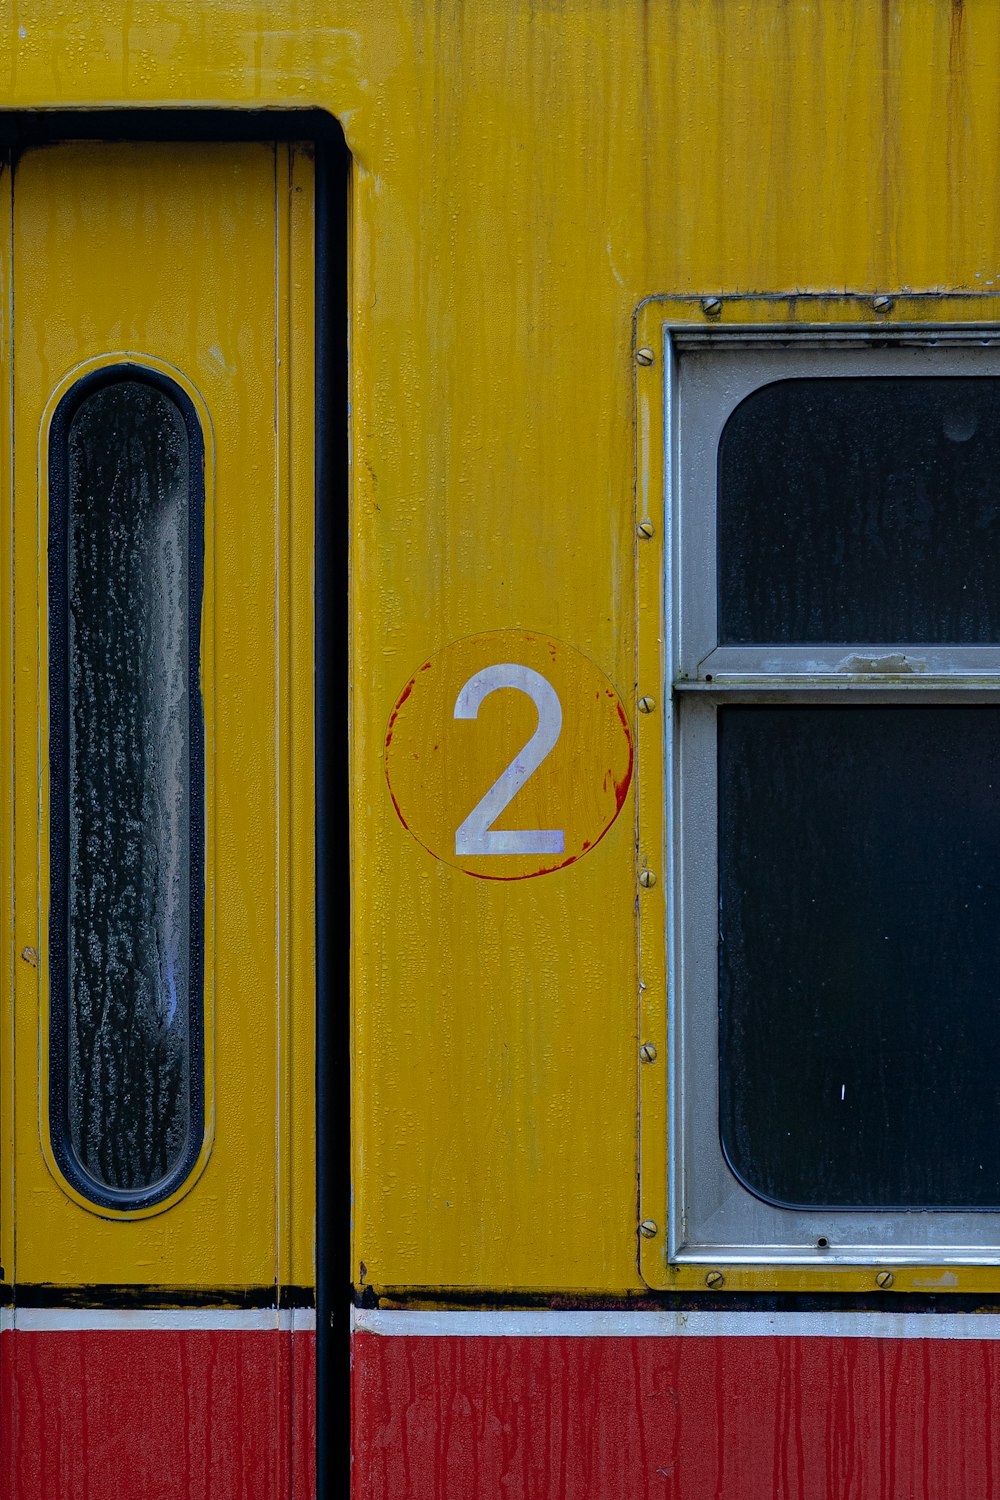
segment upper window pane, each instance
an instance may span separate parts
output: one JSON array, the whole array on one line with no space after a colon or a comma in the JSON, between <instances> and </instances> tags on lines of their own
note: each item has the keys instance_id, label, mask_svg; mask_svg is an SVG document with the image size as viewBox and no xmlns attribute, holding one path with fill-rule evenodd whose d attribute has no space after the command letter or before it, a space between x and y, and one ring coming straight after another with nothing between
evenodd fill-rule
<instances>
[{"instance_id":1,"label":"upper window pane","mask_svg":"<svg viewBox=\"0 0 1000 1500\"><path fill-rule=\"evenodd\" d=\"M759 388L734 410L722 433L718 461L719 640L721 644L987 644L1000 642L1000 376L872 376L782 380Z\"/></svg>"},{"instance_id":2,"label":"upper window pane","mask_svg":"<svg viewBox=\"0 0 1000 1500\"><path fill-rule=\"evenodd\" d=\"M185 1175L201 1144L203 750L198 648L200 621L202 508L199 475L184 414L168 392L144 380L128 378L106 382L73 406L69 421L54 424L54 501L50 522L52 877L50 935L53 1050L51 1064L57 1154L88 1196L108 1203L156 1201Z\"/></svg>"}]
</instances>

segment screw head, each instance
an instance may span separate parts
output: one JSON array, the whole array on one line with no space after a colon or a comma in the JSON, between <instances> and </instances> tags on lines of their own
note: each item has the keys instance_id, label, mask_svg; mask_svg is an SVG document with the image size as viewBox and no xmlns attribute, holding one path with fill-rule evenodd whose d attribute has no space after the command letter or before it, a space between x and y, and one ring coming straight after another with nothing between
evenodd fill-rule
<instances>
[{"instance_id":1,"label":"screw head","mask_svg":"<svg viewBox=\"0 0 1000 1500\"><path fill-rule=\"evenodd\" d=\"M655 354L653 349L647 346L642 346L636 350L636 360L639 365L644 366L650 366L654 364L655 360Z\"/></svg>"},{"instance_id":2,"label":"screw head","mask_svg":"<svg viewBox=\"0 0 1000 1500\"><path fill-rule=\"evenodd\" d=\"M891 296L884 294L880 294L873 297L872 302L873 309L876 313L883 314L888 314L894 309L894 300Z\"/></svg>"},{"instance_id":3,"label":"screw head","mask_svg":"<svg viewBox=\"0 0 1000 1500\"><path fill-rule=\"evenodd\" d=\"M638 531L641 536L648 539L654 535L654 524L649 520L644 518L638 522Z\"/></svg>"},{"instance_id":4,"label":"screw head","mask_svg":"<svg viewBox=\"0 0 1000 1500\"><path fill-rule=\"evenodd\" d=\"M645 888L649 888L655 886L657 878L654 872L645 868L640 872L639 881L640 885Z\"/></svg>"},{"instance_id":5,"label":"screw head","mask_svg":"<svg viewBox=\"0 0 1000 1500\"><path fill-rule=\"evenodd\" d=\"M640 1047L640 1056L643 1062L648 1063L655 1061L657 1054L657 1050L654 1044L647 1042L643 1042Z\"/></svg>"},{"instance_id":6,"label":"screw head","mask_svg":"<svg viewBox=\"0 0 1000 1500\"><path fill-rule=\"evenodd\" d=\"M884 1270L877 1273L875 1278L876 1284L880 1289L890 1289L894 1283L894 1274L890 1271Z\"/></svg>"},{"instance_id":7,"label":"screw head","mask_svg":"<svg viewBox=\"0 0 1000 1500\"><path fill-rule=\"evenodd\" d=\"M712 1270L707 1273L705 1277L705 1282L706 1286L712 1289L716 1289L720 1288L724 1285L725 1279L724 1274L717 1270Z\"/></svg>"},{"instance_id":8,"label":"screw head","mask_svg":"<svg viewBox=\"0 0 1000 1500\"><path fill-rule=\"evenodd\" d=\"M653 1238L658 1232L658 1227L655 1221L648 1219L644 1219L639 1226L639 1230L641 1235L646 1238Z\"/></svg>"},{"instance_id":9,"label":"screw head","mask_svg":"<svg viewBox=\"0 0 1000 1500\"><path fill-rule=\"evenodd\" d=\"M721 298L714 296L708 296L701 299L701 307L703 312L706 316L713 317L720 316L722 309L722 303Z\"/></svg>"},{"instance_id":10,"label":"screw head","mask_svg":"<svg viewBox=\"0 0 1000 1500\"><path fill-rule=\"evenodd\" d=\"M655 700L649 696L643 696L638 701L638 708L641 713L648 714L652 712L655 708Z\"/></svg>"}]
</instances>

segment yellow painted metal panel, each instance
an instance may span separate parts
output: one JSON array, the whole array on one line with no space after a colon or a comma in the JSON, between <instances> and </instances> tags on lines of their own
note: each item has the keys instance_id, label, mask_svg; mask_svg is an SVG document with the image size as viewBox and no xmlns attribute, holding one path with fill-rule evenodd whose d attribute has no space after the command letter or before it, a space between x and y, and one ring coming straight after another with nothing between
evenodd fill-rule
<instances>
[{"instance_id":1,"label":"yellow painted metal panel","mask_svg":"<svg viewBox=\"0 0 1000 1500\"><path fill-rule=\"evenodd\" d=\"M625 695L633 688L632 309L649 291L977 285L993 275L1000 239L993 205L973 207L942 138L954 123L952 151L982 150L982 172L993 178L998 138L994 110L976 84L995 54L992 21L983 7L965 7L964 55L949 35L947 6L577 7L497 18L467 15L434 56L442 77L457 69L455 96L426 111L410 167L434 185L409 198L403 164L378 156L379 192L391 202L365 203L356 305L357 392L356 675L368 700L356 701L358 1256L375 1284L620 1290L636 1285L635 1077L667 1061L662 1026L660 1062L639 1067L636 991L663 1016L662 887L636 891L632 841L605 842L562 888L476 889L442 867L430 867L398 835L377 803L374 763L389 685L423 655L474 630L533 625L589 649ZM638 552L643 606L659 618L659 554ZM934 202L965 200L965 237L944 236ZM665 1182L665 1109L658 1144L642 1151L642 1178ZM662 852L662 826L639 829L639 860ZM805 1284L797 1273L756 1273L756 1285ZM663 730L654 716L636 722L640 745ZM971 106L977 147L957 145ZM646 935L637 973L633 905ZM423 265L411 244L448 246ZM929 81L933 131L918 121ZM838 1285L871 1286L871 1273L848 1273ZM704 1272L680 1274L669 1284L703 1286ZM727 1274L727 1285L755 1285L755 1272Z\"/></svg>"},{"instance_id":2,"label":"yellow painted metal panel","mask_svg":"<svg viewBox=\"0 0 1000 1500\"><path fill-rule=\"evenodd\" d=\"M352 695L356 1189L354 1277L374 1284L637 1290L637 846L624 812L596 850L562 876L492 888L431 860L395 819L382 774L382 737L397 692L415 665L457 638L494 629L537 628L586 652L632 705L636 679L632 314L650 293L991 287L1000 267L1000 119L995 100L1000 44L994 0L812 0L719 4L712 0L481 4L447 8L417 0L227 1L224 23L200 0L103 0L83 15L43 4L0 35L0 82L8 108L195 103L239 107L320 105L342 118L356 162L352 203L353 496ZM654 587L640 551L639 600ZM641 774L643 741L658 731L637 721Z\"/></svg>"},{"instance_id":3,"label":"yellow painted metal panel","mask_svg":"<svg viewBox=\"0 0 1000 1500\"><path fill-rule=\"evenodd\" d=\"M973 198L968 179L994 180L1000 139L986 78L996 67L995 17L986 6L902 5L591 6L468 12L445 31L429 63L415 49L391 90L427 101L412 154L401 140L363 160L379 178L375 203L358 186L364 219L358 253L355 526L356 711L357 1256L374 1284L623 1291L637 1285L635 1110L640 976L664 1013L659 887L637 891L635 850L622 825L565 880L484 889L418 857L378 801L374 759L392 688L418 659L475 630L534 625L590 651L627 699L634 686L635 561L631 312L648 293L983 285L996 274L1000 226L993 203ZM727 1272L727 1286L810 1284L799 1273ZM657 556L639 561L642 604L659 617ZM664 1181L665 1111L658 1145L643 1153L642 1176ZM638 856L653 862L663 840L655 827L639 829ZM633 927L636 898L645 937L639 975ZM636 725L640 746L663 729L653 716ZM349 138L369 146L366 120L350 119ZM871 1287L868 1271L845 1274L838 1286ZM702 1287L704 1271L668 1283ZM430 87L425 68L454 89Z\"/></svg>"},{"instance_id":4,"label":"yellow painted metal panel","mask_svg":"<svg viewBox=\"0 0 1000 1500\"><path fill-rule=\"evenodd\" d=\"M296 1273L311 1281L312 1173L306 1162L297 1239L290 1219L292 1151L289 1098L295 1090L308 1113L312 1092L311 1016L312 888L292 862L311 864L311 506L312 180L304 159L289 178L288 148L271 146L83 145L31 150L17 162L13 226L14 344L15 751L16 809L14 950L35 950L38 961L16 963L15 1275L32 1282L160 1282L176 1285L267 1285ZM206 725L206 935L207 1081L215 1085L204 1168L158 1211L123 1225L83 1204L46 1158L47 808L46 416L63 390L88 368L124 358L173 371L204 414L206 449L205 586L201 656ZM287 601L293 582L302 601L293 619Z\"/></svg>"}]
</instances>

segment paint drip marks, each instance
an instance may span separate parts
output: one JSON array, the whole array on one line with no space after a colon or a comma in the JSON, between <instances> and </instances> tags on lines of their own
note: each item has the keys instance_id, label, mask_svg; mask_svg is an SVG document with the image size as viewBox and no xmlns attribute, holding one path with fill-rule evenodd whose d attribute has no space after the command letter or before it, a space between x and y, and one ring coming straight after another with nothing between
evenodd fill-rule
<instances>
[{"instance_id":1,"label":"paint drip marks","mask_svg":"<svg viewBox=\"0 0 1000 1500\"><path fill-rule=\"evenodd\" d=\"M414 676L407 684L397 701L390 716L384 742L386 751L392 743L393 729L400 710L412 693L416 680Z\"/></svg>"},{"instance_id":2,"label":"paint drip marks","mask_svg":"<svg viewBox=\"0 0 1000 1500\"><path fill-rule=\"evenodd\" d=\"M418 675L431 669L433 662L427 661L419 668L417 673L410 679L397 699L389 719L384 743L386 748L391 744L394 725L399 713L415 687Z\"/></svg>"},{"instance_id":3,"label":"paint drip marks","mask_svg":"<svg viewBox=\"0 0 1000 1500\"><path fill-rule=\"evenodd\" d=\"M497 874L463 867L466 874L475 879L496 882L507 882L523 881L559 871L577 862L584 851L569 856L560 862L534 870L508 874Z\"/></svg>"},{"instance_id":4,"label":"paint drip marks","mask_svg":"<svg viewBox=\"0 0 1000 1500\"><path fill-rule=\"evenodd\" d=\"M634 749L631 729L623 707L619 699L616 704L617 711L628 745L629 756L627 769L622 779L614 783L616 800L616 807L615 818L619 814L627 796L632 777L634 762Z\"/></svg>"},{"instance_id":5,"label":"paint drip marks","mask_svg":"<svg viewBox=\"0 0 1000 1500\"><path fill-rule=\"evenodd\" d=\"M409 826L393 790L389 774L388 755L392 742L395 723L401 710L413 691L419 673L426 671L433 665L429 660L419 668L417 673L408 682L397 699L389 718L384 741L383 759L386 781L393 807L403 827L409 831Z\"/></svg>"},{"instance_id":6,"label":"paint drip marks","mask_svg":"<svg viewBox=\"0 0 1000 1500\"><path fill-rule=\"evenodd\" d=\"M361 1329L354 1336L355 1476L360 1493L410 1500L414 1473L427 1474L427 1493L557 1495L573 1500L622 1495L697 1500L720 1495L800 1500L804 1496L932 1496L939 1500L993 1496L997 1458L995 1393L1000 1375L1000 1345L994 1340L736 1336L552 1337L381 1336Z\"/></svg>"}]
</instances>

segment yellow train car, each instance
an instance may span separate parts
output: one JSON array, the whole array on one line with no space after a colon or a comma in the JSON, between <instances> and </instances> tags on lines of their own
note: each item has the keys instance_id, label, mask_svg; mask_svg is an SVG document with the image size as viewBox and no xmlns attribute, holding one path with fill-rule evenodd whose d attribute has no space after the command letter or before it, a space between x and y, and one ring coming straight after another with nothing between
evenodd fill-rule
<instances>
[{"instance_id":1,"label":"yellow train car","mask_svg":"<svg viewBox=\"0 0 1000 1500\"><path fill-rule=\"evenodd\" d=\"M354 1493L360 1497L900 1497L966 1500L1000 1491L993 1389L1000 1367L1000 1020L1000 208L1000 19L992 0L397 0L99 0L76 10L15 4L0 35L0 934L0 1489L18 1500L84 1495L280 1500L336 1493L350 1321Z\"/></svg>"}]
</instances>

